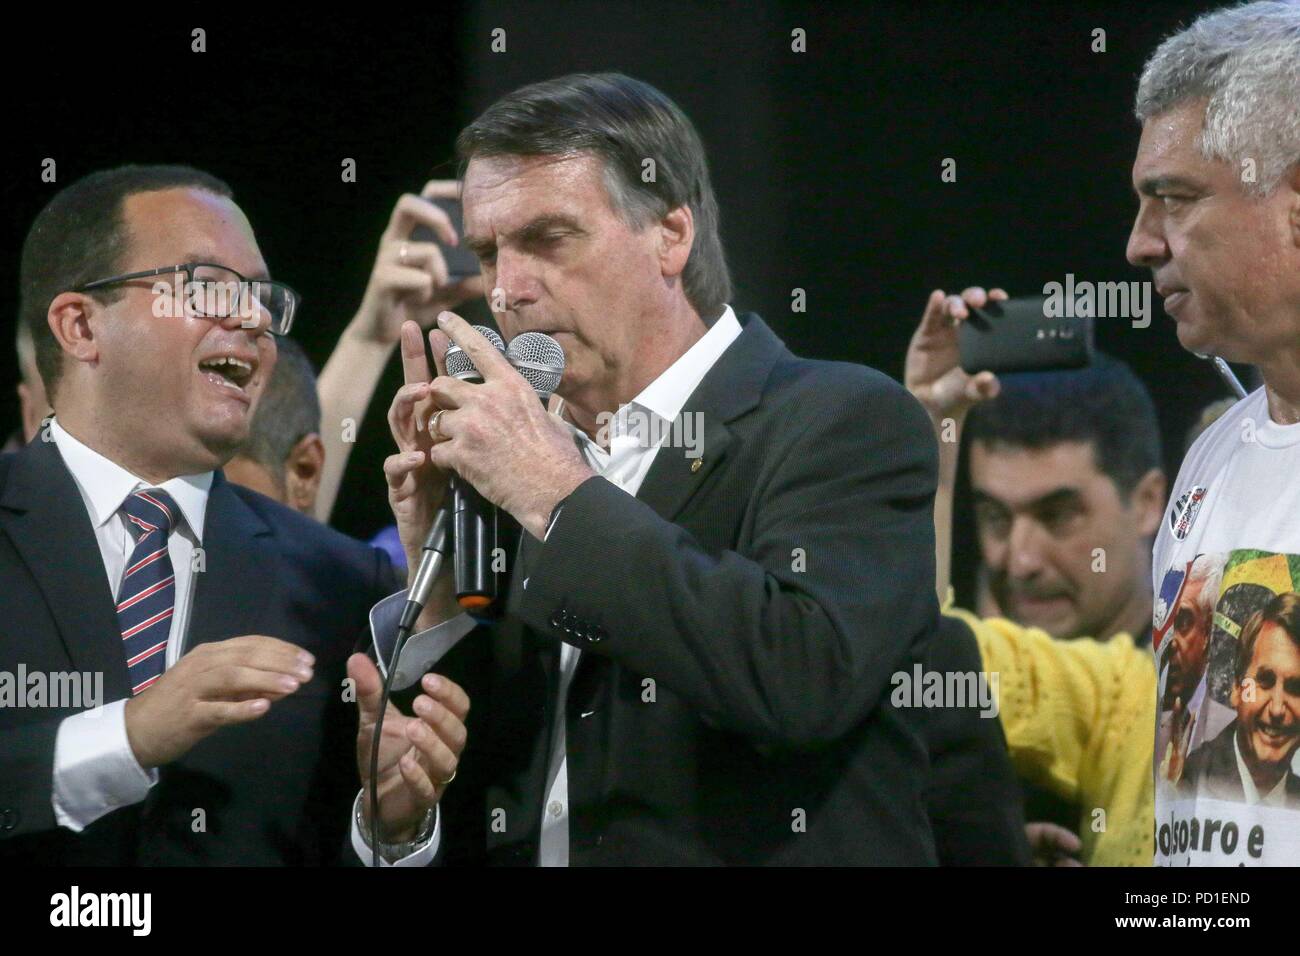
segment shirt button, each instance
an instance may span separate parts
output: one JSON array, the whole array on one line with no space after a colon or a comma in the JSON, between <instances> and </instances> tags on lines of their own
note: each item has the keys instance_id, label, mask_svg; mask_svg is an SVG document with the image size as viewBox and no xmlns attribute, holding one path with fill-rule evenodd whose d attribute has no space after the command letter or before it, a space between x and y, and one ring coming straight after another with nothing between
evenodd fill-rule
<instances>
[{"instance_id":1,"label":"shirt button","mask_svg":"<svg viewBox=\"0 0 1300 956\"><path fill-rule=\"evenodd\" d=\"M550 803L548 809L552 816L558 818L564 813L564 805L559 801L557 800Z\"/></svg>"}]
</instances>

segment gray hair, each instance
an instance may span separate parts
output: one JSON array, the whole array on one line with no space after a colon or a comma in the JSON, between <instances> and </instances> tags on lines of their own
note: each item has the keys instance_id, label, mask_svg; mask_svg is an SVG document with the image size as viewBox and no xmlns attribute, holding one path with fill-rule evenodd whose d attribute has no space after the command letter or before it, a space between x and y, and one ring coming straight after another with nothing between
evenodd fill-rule
<instances>
[{"instance_id":1,"label":"gray hair","mask_svg":"<svg viewBox=\"0 0 1300 956\"><path fill-rule=\"evenodd\" d=\"M460 133L456 143L461 179L470 160L477 156L546 156L591 153L603 160L605 183L613 210L632 228L641 229L686 204L693 214L695 236L682 277L683 293L707 325L719 316L731 297L732 286L719 233L719 215L702 142L692 123L674 102L650 84L616 73L569 75L525 86L499 99ZM653 160L654 175L648 180L642 175L648 160Z\"/></svg>"},{"instance_id":2,"label":"gray hair","mask_svg":"<svg viewBox=\"0 0 1300 956\"><path fill-rule=\"evenodd\" d=\"M1212 616L1219 595L1225 558L1223 554L1205 553L1195 558L1188 573L1187 583L1204 582L1196 601L1198 609Z\"/></svg>"},{"instance_id":3,"label":"gray hair","mask_svg":"<svg viewBox=\"0 0 1300 956\"><path fill-rule=\"evenodd\" d=\"M1240 170L1247 158L1255 161L1255 181L1242 181L1245 192L1259 196L1268 195L1300 157L1300 3L1264 0L1201 15L1193 24L1163 41L1146 63L1138 87L1134 112L1142 123L1188 101L1207 99L1203 128L1198 145L1205 159L1228 162Z\"/></svg>"}]
</instances>

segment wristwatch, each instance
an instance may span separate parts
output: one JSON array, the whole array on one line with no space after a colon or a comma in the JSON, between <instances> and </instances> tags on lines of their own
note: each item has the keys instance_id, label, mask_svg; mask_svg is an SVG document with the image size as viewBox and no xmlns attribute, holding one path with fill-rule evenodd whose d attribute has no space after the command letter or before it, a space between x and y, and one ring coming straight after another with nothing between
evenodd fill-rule
<instances>
[{"instance_id":1,"label":"wristwatch","mask_svg":"<svg viewBox=\"0 0 1300 956\"><path fill-rule=\"evenodd\" d=\"M430 841L432 837L436 815L436 808L432 808L427 811L418 828L415 837L409 841L389 844L379 840L378 848L381 856L390 863L411 855ZM358 830L367 846L373 848L370 836L370 828L364 818L362 807L362 800L358 798L355 808L355 819Z\"/></svg>"}]
</instances>

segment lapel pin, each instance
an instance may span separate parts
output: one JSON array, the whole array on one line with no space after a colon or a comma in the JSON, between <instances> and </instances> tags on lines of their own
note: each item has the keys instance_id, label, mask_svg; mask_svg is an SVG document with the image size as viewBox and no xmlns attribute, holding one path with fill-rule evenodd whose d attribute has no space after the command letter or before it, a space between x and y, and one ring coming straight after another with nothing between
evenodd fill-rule
<instances>
[{"instance_id":1,"label":"lapel pin","mask_svg":"<svg viewBox=\"0 0 1300 956\"><path fill-rule=\"evenodd\" d=\"M702 466L703 461L702 457L694 459L692 463L690 469L692 473L698 472Z\"/></svg>"}]
</instances>

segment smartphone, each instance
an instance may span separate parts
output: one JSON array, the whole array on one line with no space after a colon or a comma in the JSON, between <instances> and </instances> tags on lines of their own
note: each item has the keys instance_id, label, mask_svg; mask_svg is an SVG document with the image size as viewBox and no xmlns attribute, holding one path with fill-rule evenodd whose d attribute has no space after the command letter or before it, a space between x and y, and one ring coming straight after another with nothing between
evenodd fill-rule
<instances>
[{"instance_id":1,"label":"smartphone","mask_svg":"<svg viewBox=\"0 0 1300 956\"><path fill-rule=\"evenodd\" d=\"M1081 368L1091 364L1094 351L1094 322L1090 316L1048 316L1045 296L1030 296L988 302L983 308L969 308L969 317L958 327L958 343L961 367L970 375L986 370L996 373Z\"/></svg>"},{"instance_id":2,"label":"smartphone","mask_svg":"<svg viewBox=\"0 0 1300 956\"><path fill-rule=\"evenodd\" d=\"M433 242L439 246L448 268L449 278L452 282L479 275L480 269L477 256L462 245L450 246L444 244L430 227L418 224L412 231L411 236L412 241L421 242ZM463 218L461 203L457 199L439 198L430 201L448 215L458 237L463 238Z\"/></svg>"}]
</instances>

